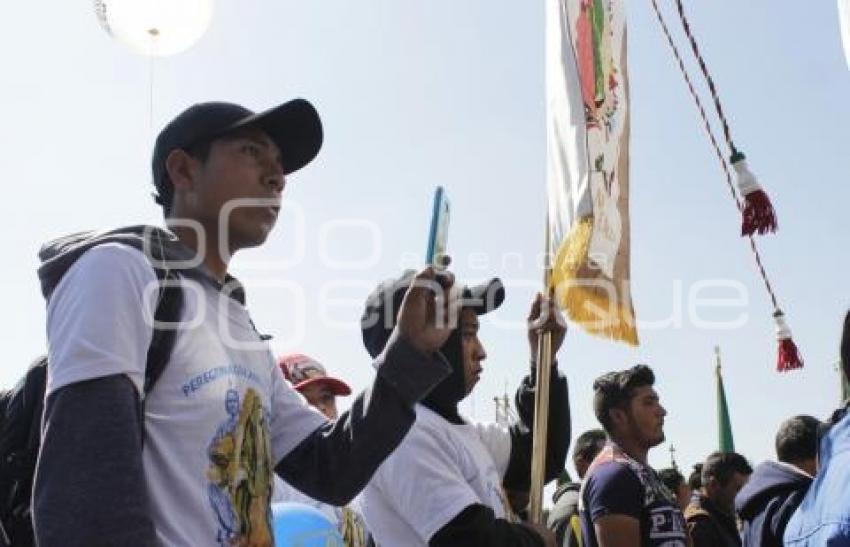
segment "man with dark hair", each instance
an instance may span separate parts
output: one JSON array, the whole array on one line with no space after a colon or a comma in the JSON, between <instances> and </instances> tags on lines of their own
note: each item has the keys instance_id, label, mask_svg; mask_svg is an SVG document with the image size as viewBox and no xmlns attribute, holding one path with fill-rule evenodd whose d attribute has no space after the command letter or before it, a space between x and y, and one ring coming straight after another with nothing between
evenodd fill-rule
<instances>
[{"instance_id":1,"label":"man with dark hair","mask_svg":"<svg viewBox=\"0 0 850 547\"><path fill-rule=\"evenodd\" d=\"M581 547L581 528L578 510L580 483L593 460L604 447L607 441L607 436L603 430L593 429L583 433L576 439L573 451L573 463L579 478L579 482L573 482L569 479L569 475L565 469L566 481L559 480L558 486L552 498L554 506L549 513L547 520L547 525L555 534L558 545L564 547Z\"/></svg>"},{"instance_id":2,"label":"man with dark hair","mask_svg":"<svg viewBox=\"0 0 850 547\"><path fill-rule=\"evenodd\" d=\"M518 387L515 398L517 413L522 422L509 427L495 423L476 423L461 415L457 406L472 391L484 369L482 365L487 355L479 336L479 316L495 310L504 300L504 287L497 278L488 282L463 289L460 323L439 352L452 367L452 374L416 406L416 423L397 449L381 466L359 498L367 526L378 545L390 547L555 547L554 536L546 527L536 523L518 523L511 513L503 488L521 492L529 491L533 416L538 334L543 331L551 332L553 368L551 374L545 482L553 480L563 468L569 442L569 411L566 379L560 373L555 356L566 335L566 324L552 300L538 295L532 304L528 318L527 333L531 368ZM361 324L364 344L371 355L380 355L391 333L401 295L411 281L409 273L378 286L368 299Z\"/></svg>"},{"instance_id":3,"label":"man with dark hair","mask_svg":"<svg viewBox=\"0 0 850 547\"><path fill-rule=\"evenodd\" d=\"M850 411L850 400L846 400L842 407L835 411L821 432L818 451L818 472L800 505L787 524L784 536L784 545L791 547L850 547ZM845 315L840 346L841 366L845 381L850 381L850 311Z\"/></svg>"},{"instance_id":4,"label":"man with dark hair","mask_svg":"<svg viewBox=\"0 0 850 547\"><path fill-rule=\"evenodd\" d=\"M594 408L597 418L609 436L610 441L590 465L581 489L579 507L584 545L591 547L685 547L687 543L684 518L673 497L647 462L648 450L664 441L663 424L666 413L654 388L655 378L652 370L646 365L637 365L630 369L605 374L594 381Z\"/></svg>"},{"instance_id":5,"label":"man with dark hair","mask_svg":"<svg viewBox=\"0 0 850 547\"><path fill-rule=\"evenodd\" d=\"M818 419L807 415L799 415L786 420L780 427L777 433L775 441L776 454L779 461L789 463L799 468L811 476L816 475L817 465L817 438L821 423Z\"/></svg>"},{"instance_id":6,"label":"man with dark hair","mask_svg":"<svg viewBox=\"0 0 850 547\"><path fill-rule=\"evenodd\" d=\"M683 512L690 502L692 491L681 472L675 466L658 471L659 478L662 482L675 497L678 505Z\"/></svg>"},{"instance_id":7,"label":"man with dark hair","mask_svg":"<svg viewBox=\"0 0 850 547\"><path fill-rule=\"evenodd\" d=\"M583 433L577 438L573 452L573 463L580 480L584 478L589 467L598 454L605 446L608 439L605 431L598 429L593 429Z\"/></svg>"},{"instance_id":8,"label":"man with dark hair","mask_svg":"<svg viewBox=\"0 0 850 547\"><path fill-rule=\"evenodd\" d=\"M714 452L707 457L702 468L702 486L695 494L685 511L689 534L693 547L741 547L741 541L736 524L734 500L752 472L751 466L742 455L732 452Z\"/></svg>"},{"instance_id":9,"label":"man with dark hair","mask_svg":"<svg viewBox=\"0 0 850 547\"><path fill-rule=\"evenodd\" d=\"M258 114L238 105L218 102L194 105L173 119L158 135L152 159L153 177L170 230L148 226L125 228L102 234L76 234L43 247L39 272L46 301L49 362L41 448L32 497L36 543L42 547L247 545L273 546L270 505L273 472L311 497L335 505L346 505L363 487L386 456L394 450L415 421L414 406L450 373L437 352L451 333L451 324L437 320L452 308L451 278L426 267L406 294L391 341L374 362L379 372L370 390L360 395L338 421L330 421L312 408L284 381L264 336L256 330L245 305L245 289L227 272L234 252L263 244L277 220L287 176L310 163L322 145L322 125L313 106L299 98ZM171 329L170 346L159 345L164 327L151 324L162 302L157 296L179 286L178 329ZM150 352L169 350L157 377L148 375Z\"/></svg>"},{"instance_id":10,"label":"man with dark hair","mask_svg":"<svg viewBox=\"0 0 850 547\"><path fill-rule=\"evenodd\" d=\"M802 415L793 417L783 422L777 433L775 445L778 462L767 461L756 466L750 479L735 498L736 511L743 525L741 536L744 547L781 547L785 527L807 491L817 470L817 436L821 422L814 417Z\"/></svg>"}]
</instances>

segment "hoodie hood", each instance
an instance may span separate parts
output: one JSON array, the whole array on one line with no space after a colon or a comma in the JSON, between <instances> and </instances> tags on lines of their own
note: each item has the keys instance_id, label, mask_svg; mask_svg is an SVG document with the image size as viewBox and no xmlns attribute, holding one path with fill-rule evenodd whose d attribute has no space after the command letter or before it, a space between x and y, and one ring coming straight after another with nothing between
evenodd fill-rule
<instances>
[{"instance_id":1,"label":"hoodie hood","mask_svg":"<svg viewBox=\"0 0 850 547\"><path fill-rule=\"evenodd\" d=\"M462 339L459 329L454 329L446 342L439 351L451 367L451 374L438 384L426 397L421 400L421 404L434 411L451 423L459 425L465 423L457 409L458 403L466 396L465 379L462 355Z\"/></svg>"},{"instance_id":2,"label":"hoodie hood","mask_svg":"<svg viewBox=\"0 0 850 547\"><path fill-rule=\"evenodd\" d=\"M120 243L134 248L144 253L154 268L162 270L179 271L181 275L212 283L219 288L223 287L206 269L202 264L197 264L197 253L183 244L173 233L158 227L146 225L137 225L104 232L89 231L72 234L48 242L43 245L38 255L42 263L38 270L42 293L47 300L64 275L85 252L96 246L108 243ZM235 278L228 276L225 281L229 288L229 294L243 305L245 301L244 290Z\"/></svg>"},{"instance_id":3,"label":"hoodie hood","mask_svg":"<svg viewBox=\"0 0 850 547\"><path fill-rule=\"evenodd\" d=\"M760 464L755 468L748 481L735 498L736 511L746 520L752 519L756 515L760 513L773 498L799 490L807 490L813 479L789 464L769 461Z\"/></svg>"},{"instance_id":4,"label":"hoodie hood","mask_svg":"<svg viewBox=\"0 0 850 547\"><path fill-rule=\"evenodd\" d=\"M370 355L375 358L382 352L394 329L403 298L416 273L409 270L397 279L390 279L380 284L367 299L361 322L361 327L364 344ZM464 423L457 409L457 405L466 395L461 332L459 326L451 334L439 351L451 367L451 373L430 392L420 403L432 410L451 423L460 425ZM463 288L463 308L473 309L479 316L498 308L504 300L505 292L504 287L499 279L495 278L480 285Z\"/></svg>"}]
</instances>

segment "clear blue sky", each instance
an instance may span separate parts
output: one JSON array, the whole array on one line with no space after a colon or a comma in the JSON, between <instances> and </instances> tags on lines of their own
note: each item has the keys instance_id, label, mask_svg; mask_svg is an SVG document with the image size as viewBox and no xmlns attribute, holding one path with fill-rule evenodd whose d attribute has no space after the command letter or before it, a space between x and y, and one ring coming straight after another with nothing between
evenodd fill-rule
<instances>
[{"instance_id":1,"label":"clear blue sky","mask_svg":"<svg viewBox=\"0 0 850 547\"><path fill-rule=\"evenodd\" d=\"M364 299L374 283L417 261L424 252L431 195L436 184L446 186L454 207L450 243L459 279L474 280L497 274L510 286L505 306L483 323L481 335L489 353L482 382L464 409L482 419L494 415L492 397L514 387L525 371L528 350L520 325L541 275L534 259L542 247L545 163L543 3L494 0L218 2L209 33L189 52L155 61L153 127L149 124L150 63L109 38L99 27L90 4L83 2L11 2L0 8L5 26L0 39L2 146L6 198L0 202L5 312L0 336L3 352L0 386L10 386L44 345L44 305L35 279L36 251L44 240L70 231L160 220L150 196L149 159L153 134L173 115L195 101L232 100L260 110L297 95L311 99L324 116L326 143L316 163L291 178L284 197L291 206L266 247L237 256L232 268L248 286L250 307L260 328L275 335L274 350L310 352L359 389L373 377L356 325ZM805 370L779 376L774 370L776 350L769 302L761 286L720 171L698 125L699 120L646 0L628 5L632 98L632 284L638 319L658 321L684 309L682 325L642 331L642 345L635 350L571 330L559 359L571 382L574 433L596 426L591 409L591 382L600 373L646 361L658 372L658 389L669 412L666 430L681 463L690 466L717 446L713 373L713 345L722 345L726 383L737 448L755 462L771 456L773 433L782 419L798 412L824 417L838 402L838 381L834 371L840 323L850 300L845 279L850 266L846 251L850 123L850 75L842 55L835 2L688 1L691 19L721 92L735 136L776 204L781 232L760 240L766 263L807 364ZM689 291L697 282L717 279L739 282L747 291L747 306L704 315L722 321L744 314L744 325L730 330L707 330L688 320ZM650 454L655 466L670 462L667 443ZM673 296L681 285L682 304Z\"/></svg>"}]
</instances>

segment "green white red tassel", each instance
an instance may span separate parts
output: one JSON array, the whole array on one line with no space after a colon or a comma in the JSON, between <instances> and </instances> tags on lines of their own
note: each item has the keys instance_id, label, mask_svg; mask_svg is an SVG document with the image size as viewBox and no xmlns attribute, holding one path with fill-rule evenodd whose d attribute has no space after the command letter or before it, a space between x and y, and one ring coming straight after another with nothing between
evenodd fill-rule
<instances>
[{"instance_id":1,"label":"green white red tassel","mask_svg":"<svg viewBox=\"0 0 850 547\"><path fill-rule=\"evenodd\" d=\"M778 347L777 370L783 372L803 367L803 361L800 355L797 347L792 338L791 331L787 324L782 310L777 310L774 314Z\"/></svg>"},{"instance_id":2,"label":"green white red tassel","mask_svg":"<svg viewBox=\"0 0 850 547\"><path fill-rule=\"evenodd\" d=\"M760 236L777 230L777 220L775 211L767 195L748 166L745 155L739 151L735 151L730 159L731 164L737 175L737 187L744 201L742 213L742 236L750 236L757 232Z\"/></svg>"}]
</instances>

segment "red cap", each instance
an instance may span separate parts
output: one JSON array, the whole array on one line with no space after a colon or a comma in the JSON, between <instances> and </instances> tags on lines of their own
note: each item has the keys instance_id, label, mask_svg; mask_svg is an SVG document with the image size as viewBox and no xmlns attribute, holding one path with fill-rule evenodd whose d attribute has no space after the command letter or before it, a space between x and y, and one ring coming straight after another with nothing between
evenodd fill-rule
<instances>
[{"instance_id":1,"label":"red cap","mask_svg":"<svg viewBox=\"0 0 850 547\"><path fill-rule=\"evenodd\" d=\"M351 394L351 388L341 380L328 376L326 370L320 363L308 356L301 354L291 354L279 357L278 363L286 379L292 383L294 388L300 391L311 385L322 384L330 388L334 395L346 396Z\"/></svg>"}]
</instances>

